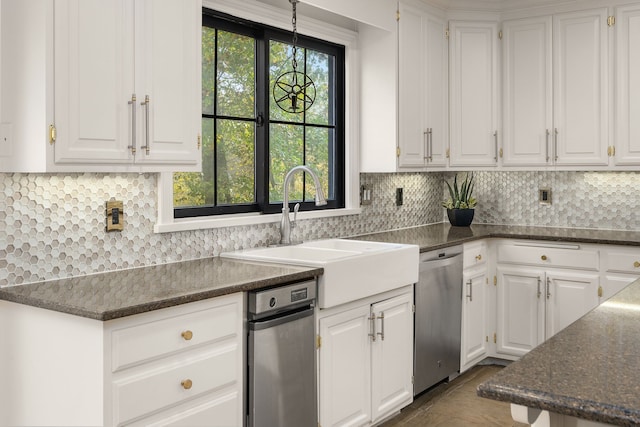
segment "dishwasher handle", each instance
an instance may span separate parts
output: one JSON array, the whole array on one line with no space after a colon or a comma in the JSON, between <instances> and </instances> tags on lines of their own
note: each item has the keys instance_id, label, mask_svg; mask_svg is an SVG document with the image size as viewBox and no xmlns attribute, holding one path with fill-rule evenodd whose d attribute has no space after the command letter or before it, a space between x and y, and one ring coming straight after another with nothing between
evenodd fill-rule
<instances>
[{"instance_id":1,"label":"dishwasher handle","mask_svg":"<svg viewBox=\"0 0 640 427\"><path fill-rule=\"evenodd\" d=\"M277 315L272 317L261 320L255 320L249 322L249 329L255 331L262 330L270 328L286 323L291 322L307 317L312 316L314 312L314 307L306 307L301 310L295 311L281 315Z\"/></svg>"},{"instance_id":2,"label":"dishwasher handle","mask_svg":"<svg viewBox=\"0 0 640 427\"><path fill-rule=\"evenodd\" d=\"M437 259L423 260L420 261L420 271L437 268L447 267L455 264L461 261L462 255L461 253L453 255Z\"/></svg>"}]
</instances>

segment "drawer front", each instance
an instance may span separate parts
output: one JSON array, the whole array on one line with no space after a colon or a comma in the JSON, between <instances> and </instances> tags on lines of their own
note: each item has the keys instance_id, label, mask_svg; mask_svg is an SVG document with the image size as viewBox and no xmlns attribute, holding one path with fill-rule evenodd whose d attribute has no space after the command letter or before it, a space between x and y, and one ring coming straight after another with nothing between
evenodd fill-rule
<instances>
[{"instance_id":1,"label":"drawer front","mask_svg":"<svg viewBox=\"0 0 640 427\"><path fill-rule=\"evenodd\" d=\"M237 325L237 319L242 315L240 304L235 301L226 305L175 316L160 320L152 321L138 325L114 330L112 334L112 368L113 372L153 359L164 356L196 346L232 337L238 334Z\"/></svg>"},{"instance_id":2,"label":"drawer front","mask_svg":"<svg viewBox=\"0 0 640 427\"><path fill-rule=\"evenodd\" d=\"M480 241L478 242L468 243L463 245L463 268L467 268L474 267L480 265L485 264L487 259L487 243L484 241Z\"/></svg>"},{"instance_id":3,"label":"drawer front","mask_svg":"<svg viewBox=\"0 0 640 427\"><path fill-rule=\"evenodd\" d=\"M624 251L612 250L605 253L606 271L630 273L640 275L640 250L634 251Z\"/></svg>"},{"instance_id":4,"label":"drawer front","mask_svg":"<svg viewBox=\"0 0 640 427\"><path fill-rule=\"evenodd\" d=\"M208 396L204 403L200 403L196 405L190 404L182 405L141 420L127 425L131 427L182 427L186 426L193 427L217 427L242 426L242 399L240 393L236 390L226 393L220 396Z\"/></svg>"},{"instance_id":5,"label":"drawer front","mask_svg":"<svg viewBox=\"0 0 640 427\"><path fill-rule=\"evenodd\" d=\"M223 387L230 386L239 381L236 368L238 359L242 356L238 347L235 343L219 348L215 351L192 357L180 358L163 367L140 372L136 374L113 381L113 419L117 425L172 405L177 404Z\"/></svg>"},{"instance_id":6,"label":"drawer front","mask_svg":"<svg viewBox=\"0 0 640 427\"><path fill-rule=\"evenodd\" d=\"M506 244L498 246L498 263L509 263L523 265L530 265L550 267L570 268L597 271L599 270L599 255L598 250L582 249L576 244L575 249L551 247Z\"/></svg>"}]
</instances>

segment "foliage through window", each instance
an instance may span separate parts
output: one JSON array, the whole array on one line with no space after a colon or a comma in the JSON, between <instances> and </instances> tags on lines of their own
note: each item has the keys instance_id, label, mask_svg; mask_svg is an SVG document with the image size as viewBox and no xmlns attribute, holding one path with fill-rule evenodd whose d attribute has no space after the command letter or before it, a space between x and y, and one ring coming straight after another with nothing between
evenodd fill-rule
<instances>
[{"instance_id":1,"label":"foliage through window","mask_svg":"<svg viewBox=\"0 0 640 427\"><path fill-rule=\"evenodd\" d=\"M324 209L344 207L345 158L344 150L344 47L304 36L298 36L296 57L299 72L303 70L315 82L316 100L306 112L292 113L281 110L276 104L273 93L274 83L278 76L292 69L292 33L207 10L203 15L202 42L202 137L203 173L173 173L174 213L175 218L251 212L273 213L280 212L283 196L283 181L288 170L304 163L317 173L328 201ZM315 191L311 177L300 174L295 176L289 194L291 203L301 202L301 210L321 209L313 203Z\"/></svg>"}]
</instances>

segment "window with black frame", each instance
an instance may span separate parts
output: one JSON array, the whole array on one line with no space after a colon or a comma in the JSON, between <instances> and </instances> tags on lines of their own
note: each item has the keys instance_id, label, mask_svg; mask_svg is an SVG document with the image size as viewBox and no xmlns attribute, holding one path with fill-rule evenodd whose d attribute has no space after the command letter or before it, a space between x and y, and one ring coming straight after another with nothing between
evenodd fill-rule
<instances>
[{"instance_id":1,"label":"window with black frame","mask_svg":"<svg viewBox=\"0 0 640 427\"><path fill-rule=\"evenodd\" d=\"M315 207L313 181L307 174L296 174L289 190L289 202L301 204L300 210L344 208L345 189L344 82L345 76L344 47L312 38L297 35L295 49L292 43L292 33L211 11L205 11L203 15L202 42L202 173L173 173L174 217L179 218L253 212L278 213L282 207L284 177L291 167L306 164L318 175L328 202L326 206ZM297 68L312 80L315 96L313 103L307 110L292 112L282 110L276 103L282 99L275 83L279 76L291 71L294 49Z\"/></svg>"}]
</instances>

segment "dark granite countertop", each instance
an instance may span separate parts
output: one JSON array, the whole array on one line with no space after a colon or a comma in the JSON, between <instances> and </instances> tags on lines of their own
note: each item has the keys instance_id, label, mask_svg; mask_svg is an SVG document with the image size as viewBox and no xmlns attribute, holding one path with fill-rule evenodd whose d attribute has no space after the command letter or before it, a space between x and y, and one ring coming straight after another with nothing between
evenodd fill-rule
<instances>
[{"instance_id":1,"label":"dark granite countertop","mask_svg":"<svg viewBox=\"0 0 640 427\"><path fill-rule=\"evenodd\" d=\"M522 359L510 365L477 388L479 396L572 416L593 421L623 426L640 425L640 280L637 280L603 304L525 355Z\"/></svg>"},{"instance_id":2,"label":"dark granite countertop","mask_svg":"<svg viewBox=\"0 0 640 427\"><path fill-rule=\"evenodd\" d=\"M0 299L104 321L232 293L251 290L313 278L323 273L322 268L310 268L271 264L263 264L217 258L206 258L197 260L174 263L29 284L0 288Z\"/></svg>"},{"instance_id":3,"label":"dark granite countertop","mask_svg":"<svg viewBox=\"0 0 640 427\"><path fill-rule=\"evenodd\" d=\"M640 232L633 231L584 229L526 226L491 225L473 225L469 227L452 227L447 222L404 229L352 237L353 239L373 241L415 244L420 247L421 252L425 252L485 238L507 238L586 243L640 246Z\"/></svg>"}]
</instances>

